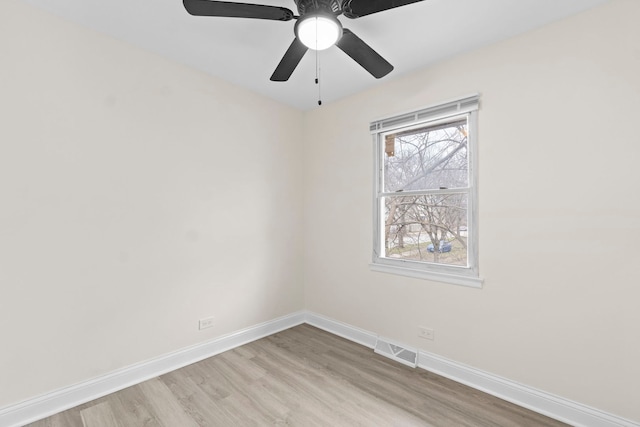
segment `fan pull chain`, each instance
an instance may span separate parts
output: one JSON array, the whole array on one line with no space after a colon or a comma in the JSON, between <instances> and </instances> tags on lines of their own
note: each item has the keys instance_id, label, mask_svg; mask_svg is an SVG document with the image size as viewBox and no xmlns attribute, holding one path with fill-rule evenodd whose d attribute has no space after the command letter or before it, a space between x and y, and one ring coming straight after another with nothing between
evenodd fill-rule
<instances>
[{"instance_id":1,"label":"fan pull chain","mask_svg":"<svg viewBox=\"0 0 640 427\"><path fill-rule=\"evenodd\" d=\"M316 73L315 84L318 85L318 105L320 106L322 105L321 94L320 74L321 70L320 67L319 54L317 49L316 52Z\"/></svg>"},{"instance_id":2,"label":"fan pull chain","mask_svg":"<svg viewBox=\"0 0 640 427\"><path fill-rule=\"evenodd\" d=\"M316 72L315 83L318 87L318 105L320 106L322 105L321 96L320 73L319 56L319 52L317 48L317 43L318 37L317 30L318 32L318 28L317 24L315 28L316 30L316 47L315 51L316 67Z\"/></svg>"}]
</instances>

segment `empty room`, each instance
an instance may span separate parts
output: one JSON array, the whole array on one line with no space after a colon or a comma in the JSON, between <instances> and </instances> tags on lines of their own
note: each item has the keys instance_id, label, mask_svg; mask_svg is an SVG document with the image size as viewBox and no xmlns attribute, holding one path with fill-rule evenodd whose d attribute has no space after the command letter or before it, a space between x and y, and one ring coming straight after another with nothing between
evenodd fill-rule
<instances>
[{"instance_id":1,"label":"empty room","mask_svg":"<svg viewBox=\"0 0 640 427\"><path fill-rule=\"evenodd\" d=\"M0 427L255 426L535 426L640 427L640 80L640 0L255 0L252 4L203 0L0 0Z\"/></svg>"}]
</instances>

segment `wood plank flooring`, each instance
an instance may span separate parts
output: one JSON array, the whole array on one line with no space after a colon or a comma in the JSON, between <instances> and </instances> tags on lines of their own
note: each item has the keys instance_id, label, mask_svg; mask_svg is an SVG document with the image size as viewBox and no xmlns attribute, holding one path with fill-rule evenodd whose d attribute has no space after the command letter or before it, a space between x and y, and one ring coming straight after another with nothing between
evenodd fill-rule
<instances>
[{"instance_id":1,"label":"wood plank flooring","mask_svg":"<svg viewBox=\"0 0 640 427\"><path fill-rule=\"evenodd\" d=\"M33 427L127 427L131 426L168 427L225 426L441 426L564 426L561 423L421 369L412 369L376 354L371 350L308 325L302 325L284 331L58 414L29 425Z\"/></svg>"}]
</instances>

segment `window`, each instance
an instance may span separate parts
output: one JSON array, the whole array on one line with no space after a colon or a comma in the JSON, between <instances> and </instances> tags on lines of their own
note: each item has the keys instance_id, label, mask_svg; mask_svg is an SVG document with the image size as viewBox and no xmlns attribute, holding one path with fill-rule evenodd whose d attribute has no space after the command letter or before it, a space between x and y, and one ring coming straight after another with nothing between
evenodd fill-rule
<instances>
[{"instance_id":1,"label":"window","mask_svg":"<svg viewBox=\"0 0 640 427\"><path fill-rule=\"evenodd\" d=\"M477 112L480 98L476 95L414 112L377 121L371 124L375 145L375 181L373 270L469 286L480 287L482 282L478 274L477 183L476 168Z\"/></svg>"}]
</instances>

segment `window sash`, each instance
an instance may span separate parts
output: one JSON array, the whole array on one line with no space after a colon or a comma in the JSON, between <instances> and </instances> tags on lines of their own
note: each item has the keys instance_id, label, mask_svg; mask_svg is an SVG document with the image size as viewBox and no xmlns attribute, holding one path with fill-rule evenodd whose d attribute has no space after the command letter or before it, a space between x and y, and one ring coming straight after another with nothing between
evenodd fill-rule
<instances>
[{"instance_id":1,"label":"window sash","mask_svg":"<svg viewBox=\"0 0 640 427\"><path fill-rule=\"evenodd\" d=\"M435 266L445 266L469 268L469 259L471 254L469 248L469 240L467 235L466 241L465 256L464 254L465 265L442 262L436 262L423 259L417 260L415 259L397 258L388 254L394 249L387 247L387 231L389 216L386 202L390 199L404 199L416 197L418 198L422 195L411 195L403 193L393 193L387 196L380 196L379 203L382 213L382 222L380 232L380 239L381 245L379 248L381 258L395 260L401 259L422 264L424 263ZM450 195L463 196L459 199L465 204L462 208L465 212L461 219L463 224L469 230L470 213L469 206L470 198L468 192L444 192L434 194L438 196L452 196ZM422 244L434 242L427 238L429 232L425 229L418 231L418 237ZM445 206L430 206L431 213L437 216L444 211L452 212ZM417 243L414 229L414 234L405 234L405 245L408 241L409 245ZM405 214L409 214L408 219L412 219L411 214L408 210ZM416 200L411 203L421 203L421 200ZM442 201L448 201L446 197L442 197ZM421 253L421 249L414 248ZM432 226L437 224L426 223ZM440 255L446 258L448 255ZM452 244L456 244L451 241Z\"/></svg>"},{"instance_id":2,"label":"window sash","mask_svg":"<svg viewBox=\"0 0 640 427\"><path fill-rule=\"evenodd\" d=\"M469 187L458 187L460 188L442 189L414 190L398 192L379 192L377 196L381 197L405 196L420 195L445 194L450 194L469 193L472 189Z\"/></svg>"},{"instance_id":3,"label":"window sash","mask_svg":"<svg viewBox=\"0 0 640 427\"><path fill-rule=\"evenodd\" d=\"M467 122L467 127L471 128L470 114L466 113L458 113L444 117L440 117L427 121L421 121L418 123L408 124L401 127L402 131L397 133L397 129L376 133L373 136L376 142L379 138L382 142L381 147L378 147L377 154L381 156L377 162L380 169L378 172L378 190L382 193L386 194L385 189L385 163L384 159L385 149L384 143L387 136L399 133L408 134L418 130L424 131L427 127L430 131L434 128L450 126L454 122L463 120ZM445 190L447 191L462 188L468 188L472 187L473 183L471 176L472 169L471 160L471 148L469 145L472 139L468 137L467 152L468 159L467 166L467 186L463 187L455 187L443 189L436 188L416 190L403 190L406 191L414 191Z\"/></svg>"}]
</instances>

